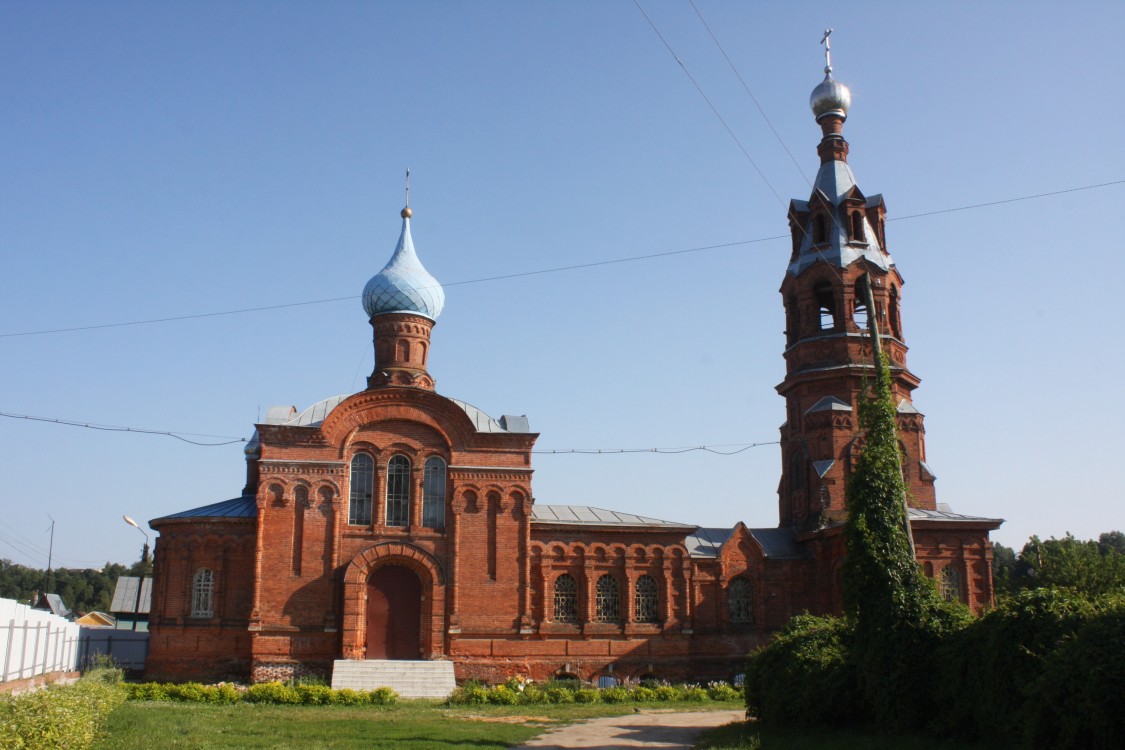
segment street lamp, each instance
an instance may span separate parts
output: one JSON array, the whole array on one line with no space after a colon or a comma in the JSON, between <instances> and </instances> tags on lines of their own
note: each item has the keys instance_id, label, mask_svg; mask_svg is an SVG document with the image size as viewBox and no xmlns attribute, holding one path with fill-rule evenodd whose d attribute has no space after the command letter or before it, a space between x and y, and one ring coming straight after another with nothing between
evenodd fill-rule
<instances>
[{"instance_id":1,"label":"street lamp","mask_svg":"<svg viewBox=\"0 0 1125 750\"><path fill-rule=\"evenodd\" d=\"M144 535L145 541L143 548L141 563L142 561L141 573L138 585L132 630L136 631L139 618L142 596L142 591L145 578L145 569L148 563L149 555L149 539L148 535L140 525L128 515L123 515L124 521L129 525L137 529Z\"/></svg>"}]
</instances>

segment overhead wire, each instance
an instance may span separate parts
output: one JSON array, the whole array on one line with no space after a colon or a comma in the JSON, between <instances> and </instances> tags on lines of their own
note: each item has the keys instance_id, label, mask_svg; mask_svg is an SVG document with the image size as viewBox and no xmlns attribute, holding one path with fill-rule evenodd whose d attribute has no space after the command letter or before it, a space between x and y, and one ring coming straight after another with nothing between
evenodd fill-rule
<instances>
[{"instance_id":1,"label":"overhead wire","mask_svg":"<svg viewBox=\"0 0 1125 750\"><path fill-rule=\"evenodd\" d=\"M611 455L648 453L653 454L681 454L698 451L707 452L722 456L729 456L736 455L756 447L781 444L779 440L753 443L741 443L693 446L674 448L580 448L558 449L533 449L531 453L551 455L575 454L584 455ZM725 451L718 449L739 446L734 450Z\"/></svg>"},{"instance_id":2,"label":"overhead wire","mask_svg":"<svg viewBox=\"0 0 1125 750\"><path fill-rule=\"evenodd\" d=\"M67 419L26 415L0 412L0 417L57 424L62 425L109 432L122 432L166 436L194 445L204 447L214 447L228 445L236 443L247 442L247 438L186 432L182 432L93 423ZM195 437L229 438L222 442L205 442L192 440L184 435Z\"/></svg>"}]
</instances>

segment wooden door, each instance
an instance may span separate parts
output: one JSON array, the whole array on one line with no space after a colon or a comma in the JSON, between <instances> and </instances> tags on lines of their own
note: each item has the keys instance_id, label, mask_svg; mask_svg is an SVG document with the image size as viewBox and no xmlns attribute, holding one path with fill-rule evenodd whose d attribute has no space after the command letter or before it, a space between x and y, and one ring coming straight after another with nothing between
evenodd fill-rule
<instances>
[{"instance_id":1,"label":"wooden door","mask_svg":"<svg viewBox=\"0 0 1125 750\"><path fill-rule=\"evenodd\" d=\"M395 565L382 565L369 577L367 609L367 659L390 659L415 660L421 658L421 583L417 575L406 567Z\"/></svg>"}]
</instances>

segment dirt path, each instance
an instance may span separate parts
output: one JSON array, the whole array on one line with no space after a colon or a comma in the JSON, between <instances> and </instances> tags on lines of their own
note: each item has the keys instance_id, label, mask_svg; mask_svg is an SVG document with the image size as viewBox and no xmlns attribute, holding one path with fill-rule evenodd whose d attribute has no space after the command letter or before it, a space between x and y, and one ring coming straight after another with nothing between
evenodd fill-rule
<instances>
[{"instance_id":1,"label":"dirt path","mask_svg":"<svg viewBox=\"0 0 1125 750\"><path fill-rule=\"evenodd\" d=\"M544 750L568 750L580 748L603 750L616 750L630 748L653 748L688 749L703 730L745 718L742 710L711 712L645 712L613 717L599 718L551 730L513 750L529 750L533 748Z\"/></svg>"}]
</instances>

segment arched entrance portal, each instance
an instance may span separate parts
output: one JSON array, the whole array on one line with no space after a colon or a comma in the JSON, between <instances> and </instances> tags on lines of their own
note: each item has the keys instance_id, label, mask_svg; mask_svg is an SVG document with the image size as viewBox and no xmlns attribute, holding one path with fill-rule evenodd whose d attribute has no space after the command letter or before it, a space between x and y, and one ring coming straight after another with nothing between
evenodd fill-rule
<instances>
[{"instance_id":1,"label":"arched entrance portal","mask_svg":"<svg viewBox=\"0 0 1125 750\"><path fill-rule=\"evenodd\" d=\"M368 579L366 659L390 659L415 660L421 657L421 621L422 585L418 576L407 567L391 564L385 564L375 569Z\"/></svg>"}]
</instances>

